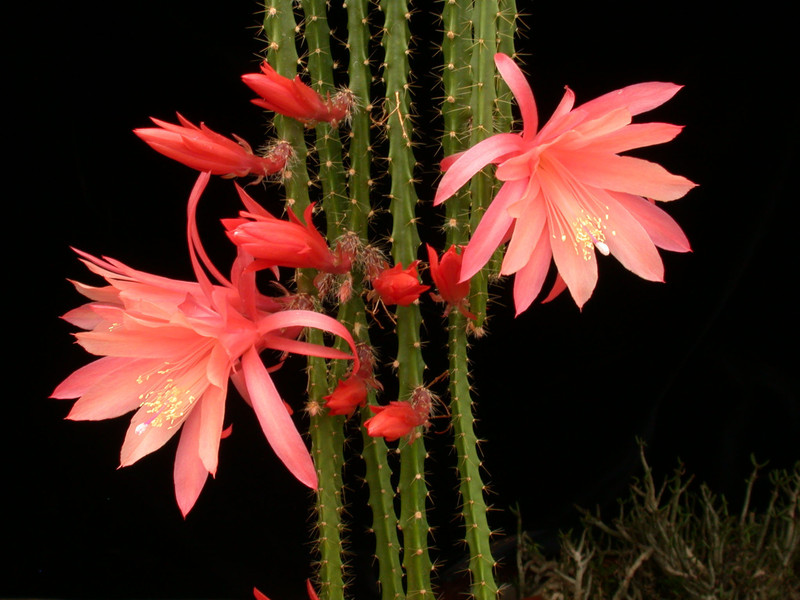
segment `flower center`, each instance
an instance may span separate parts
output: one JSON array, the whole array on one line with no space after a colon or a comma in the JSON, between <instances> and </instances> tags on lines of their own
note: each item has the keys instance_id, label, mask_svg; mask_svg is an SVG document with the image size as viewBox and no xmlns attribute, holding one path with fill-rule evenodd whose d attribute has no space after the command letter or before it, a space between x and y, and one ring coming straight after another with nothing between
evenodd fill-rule
<instances>
[{"instance_id":1,"label":"flower center","mask_svg":"<svg viewBox=\"0 0 800 600\"><path fill-rule=\"evenodd\" d=\"M197 398L190 389L176 386L173 378L167 378L159 385L140 395L141 402L140 407L145 409L145 412L152 415L149 419L136 426L135 431L138 435L144 434L148 427L160 427L164 426L171 428L184 417ZM152 374L137 377L137 383L145 383L153 374L166 375L172 370L168 366Z\"/></svg>"},{"instance_id":2,"label":"flower center","mask_svg":"<svg viewBox=\"0 0 800 600\"><path fill-rule=\"evenodd\" d=\"M591 260L594 247L602 254L607 257L610 253L610 249L605 242L606 237L603 231L604 227L599 217L594 217L584 214L576 219L572 226L575 232L576 248L576 252L582 252L584 260Z\"/></svg>"}]
</instances>

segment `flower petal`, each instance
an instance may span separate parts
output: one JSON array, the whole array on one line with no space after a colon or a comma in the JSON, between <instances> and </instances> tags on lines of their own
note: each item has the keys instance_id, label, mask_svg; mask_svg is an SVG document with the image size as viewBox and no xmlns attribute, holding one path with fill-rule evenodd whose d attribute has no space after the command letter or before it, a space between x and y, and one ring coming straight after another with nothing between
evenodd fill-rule
<instances>
[{"instance_id":1,"label":"flower petal","mask_svg":"<svg viewBox=\"0 0 800 600\"><path fill-rule=\"evenodd\" d=\"M520 217L516 220L510 242L506 251L501 270L501 275L513 274L527 264L535 248L539 243L547 220L543 197L538 196L527 201ZM547 232L544 232L544 237L547 237Z\"/></svg>"},{"instance_id":2,"label":"flower petal","mask_svg":"<svg viewBox=\"0 0 800 600\"><path fill-rule=\"evenodd\" d=\"M628 269L643 278L652 281L663 281L663 263L655 246L645 230L631 214L609 194L602 194L601 199L608 207L608 217L606 221L605 242L611 253Z\"/></svg>"},{"instance_id":3,"label":"flower petal","mask_svg":"<svg viewBox=\"0 0 800 600\"><path fill-rule=\"evenodd\" d=\"M498 52L494 58L498 71L508 86L515 98L519 107L523 122L523 138L528 139L535 135L538 127L538 114L532 90L520 68L509 56Z\"/></svg>"},{"instance_id":4,"label":"flower petal","mask_svg":"<svg viewBox=\"0 0 800 600\"><path fill-rule=\"evenodd\" d=\"M545 235L540 235L532 252L529 256L528 262L517 271L515 275L513 293L516 314L517 316L527 309L540 292L549 269L552 253L548 236L545 231Z\"/></svg>"},{"instance_id":5,"label":"flower petal","mask_svg":"<svg viewBox=\"0 0 800 600\"><path fill-rule=\"evenodd\" d=\"M652 198L663 201L675 200L683 196L696 185L684 177L672 174L659 165L642 159L602 152L572 151L570 152L557 152L558 160L579 180L585 185Z\"/></svg>"},{"instance_id":6,"label":"flower petal","mask_svg":"<svg viewBox=\"0 0 800 600\"><path fill-rule=\"evenodd\" d=\"M657 247L676 252L687 252L691 251L690 243L682 230L675 220L662 209L641 197L628 194L610 193L638 222L645 230L650 238Z\"/></svg>"},{"instance_id":7,"label":"flower petal","mask_svg":"<svg viewBox=\"0 0 800 600\"><path fill-rule=\"evenodd\" d=\"M203 431L202 420L200 411L196 411L186 420L183 426L176 454L173 471L173 475L176 499L182 514L185 518L194 505L205 484L209 474L199 455L199 441Z\"/></svg>"},{"instance_id":8,"label":"flower petal","mask_svg":"<svg viewBox=\"0 0 800 600\"><path fill-rule=\"evenodd\" d=\"M242 358L242 369L248 393L260 424L268 441L278 457L295 477L310 488L317 488L317 475L309 453L300 435L285 408L277 390L255 349L250 348Z\"/></svg>"},{"instance_id":9,"label":"flower petal","mask_svg":"<svg viewBox=\"0 0 800 600\"><path fill-rule=\"evenodd\" d=\"M450 165L439 184L434 200L434 205L440 204L451 196L471 179L476 173L489 164L505 156L524 151L525 147L520 136L515 134L505 134L501 133L492 136L480 142L460 155L458 159Z\"/></svg>"},{"instance_id":10,"label":"flower petal","mask_svg":"<svg viewBox=\"0 0 800 600\"><path fill-rule=\"evenodd\" d=\"M205 392L199 406L192 412L198 412L200 419L200 432L198 437L197 450L199 456L206 471L214 476L217 470L219 446L222 435L227 388L222 388L212 385Z\"/></svg>"},{"instance_id":11,"label":"flower petal","mask_svg":"<svg viewBox=\"0 0 800 600\"><path fill-rule=\"evenodd\" d=\"M526 189L527 181L519 180L504 183L484 214L469 243L464 250L461 272L460 281L468 280L487 263L496 249L503 243L509 230L513 226L514 220L508 213L507 207L519 200Z\"/></svg>"},{"instance_id":12,"label":"flower petal","mask_svg":"<svg viewBox=\"0 0 800 600\"><path fill-rule=\"evenodd\" d=\"M662 82L649 82L632 85L610 92L583 104L577 107L588 115L600 115L614 110L621 107L627 108L633 116L652 110L671 99L683 86Z\"/></svg>"}]
</instances>

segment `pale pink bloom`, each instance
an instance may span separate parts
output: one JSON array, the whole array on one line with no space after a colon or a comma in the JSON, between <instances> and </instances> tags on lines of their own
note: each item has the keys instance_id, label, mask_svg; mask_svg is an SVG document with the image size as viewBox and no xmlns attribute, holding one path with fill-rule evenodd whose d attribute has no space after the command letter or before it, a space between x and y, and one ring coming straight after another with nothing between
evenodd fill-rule
<instances>
[{"instance_id":1,"label":"pale pink bloom","mask_svg":"<svg viewBox=\"0 0 800 600\"><path fill-rule=\"evenodd\" d=\"M354 358L355 346L345 327L330 317L306 310L285 310L282 303L257 293L253 274L245 271L246 260L236 260L231 282L212 284L201 269L198 257L207 260L196 240L193 210L210 174L202 173L194 189L189 208L190 253L198 282L179 281L137 271L111 258L100 259L79 251L85 265L108 284L99 288L76 283L77 290L92 301L64 315L65 320L88 331L76 334L77 342L89 352L102 357L71 374L51 395L56 398L78 398L67 418L75 420L99 420L113 418L135 410L121 450L121 466L127 466L164 445L180 428L182 432L175 459L174 480L177 502L184 516L191 510L209 474L215 475L229 377L249 401L273 450L293 474L308 487L317 487L317 478L311 458L258 352L267 349L332 358ZM354 355L294 339L303 327L314 327L345 338Z\"/></svg>"},{"instance_id":2,"label":"pale pink bloom","mask_svg":"<svg viewBox=\"0 0 800 600\"><path fill-rule=\"evenodd\" d=\"M312 220L313 204L307 207L303 216L305 224L291 210L287 211L289 217L288 221L277 218L261 207L242 189L237 185L237 190L248 211L240 212L241 218L222 219L228 236L234 244L257 260L250 268L259 269L272 268L277 266L291 268L310 268L329 273L341 274L349 271L351 267L351 257L338 246L336 252L331 251L325 239L315 227Z\"/></svg>"},{"instance_id":3,"label":"pale pink bloom","mask_svg":"<svg viewBox=\"0 0 800 600\"><path fill-rule=\"evenodd\" d=\"M265 60L260 67L262 72L242 75L243 82L261 97L251 102L263 108L300 121L310 126L318 122L329 122L334 126L348 116L354 100L352 94L345 90L331 97L323 97L301 81L299 75L292 79L279 75Z\"/></svg>"},{"instance_id":4,"label":"pale pink bloom","mask_svg":"<svg viewBox=\"0 0 800 600\"><path fill-rule=\"evenodd\" d=\"M418 278L417 267L420 261L416 259L405 270L400 263L391 268L385 267L371 282L375 294L387 305L408 306L418 299L421 294L428 290L430 286L420 284Z\"/></svg>"},{"instance_id":5,"label":"pale pink bloom","mask_svg":"<svg viewBox=\"0 0 800 600\"><path fill-rule=\"evenodd\" d=\"M647 280L663 281L663 265L656 247L679 252L690 251L688 240L674 220L648 200L670 201L684 196L695 184L643 159L617 155L623 151L670 141L682 130L679 126L662 123L631 124L632 117L665 103L681 88L676 84L655 82L633 85L602 96L573 109L574 94L569 88L551 118L539 131L534 95L518 66L507 56L498 53L494 58L499 71L516 98L523 120L523 130L520 134L504 133L489 137L463 153L446 158L442 166L448 170L439 184L434 203L444 202L487 164L497 164L496 176L503 184L473 235L464 254L461 279L468 279L484 266L499 246L510 239L501 268L501 275L515 274L514 296L517 315L526 309L539 293L553 258L559 273L579 307L590 297L597 280L596 250L605 255L612 254L627 268Z\"/></svg>"},{"instance_id":6,"label":"pale pink bloom","mask_svg":"<svg viewBox=\"0 0 800 600\"><path fill-rule=\"evenodd\" d=\"M429 245L426 245L428 254L431 275L439 294L430 293L435 302L442 302L446 304L445 317L454 307L468 319L476 319L475 315L468 311L468 298L470 290L470 283L469 279L460 282L460 276L463 258L463 248L453 245L445 252L440 261L436 250Z\"/></svg>"},{"instance_id":7,"label":"pale pink bloom","mask_svg":"<svg viewBox=\"0 0 800 600\"><path fill-rule=\"evenodd\" d=\"M178 113L179 126L153 118L150 119L159 127L134 129L134 133L158 152L183 164L202 172L206 171L225 177L241 177L252 175L261 178L282 171L292 154L291 145L285 142L276 144L270 148L265 156L259 156L254 154L250 145L243 139L234 134L235 141L212 131L202 123L197 127Z\"/></svg>"}]
</instances>

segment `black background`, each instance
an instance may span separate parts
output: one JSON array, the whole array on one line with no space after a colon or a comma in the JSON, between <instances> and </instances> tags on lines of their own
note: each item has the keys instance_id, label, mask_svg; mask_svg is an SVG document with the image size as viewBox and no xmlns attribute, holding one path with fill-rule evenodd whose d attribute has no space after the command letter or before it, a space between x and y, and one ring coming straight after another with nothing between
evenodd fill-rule
<instances>
[{"instance_id":1,"label":"black background","mask_svg":"<svg viewBox=\"0 0 800 600\"><path fill-rule=\"evenodd\" d=\"M10 108L6 108L6 313L2 535L5 557L0 568L0 597L79 598L248 598L255 584L275 600L304 598L303 580L310 574L309 495L274 459L247 407L232 392L227 420L234 422L234 435L222 443L220 469L185 522L175 505L171 480L175 442L131 467L116 470L127 418L94 424L63 421L72 402L47 399L55 384L88 360L57 316L82 302L65 278L94 282L68 249L70 245L170 277L191 278L184 238L185 199L197 174L154 153L130 132L153 116L172 121L175 110L224 134L234 132L258 145L266 122L239 75L256 70L261 50L256 2L37 3L9 16ZM511 532L516 524L507 507L519 502L525 525L545 542L557 529L574 526L574 505L611 507L638 467L635 436L646 438L653 467L666 474L682 459L688 471L737 502L752 455L785 468L800 459L795 277L799 225L794 184L797 132L796 60L785 15L765 2L744 12L707 12L677 1L640 12L640 2L601 3L589 10L562 3L533 2L524 7L525 37L518 43L544 120L569 84L581 102L624 85L651 80L673 81L687 86L666 105L639 118L685 124L687 129L671 144L641 153L701 185L666 208L683 226L694 248L690 255L664 254L667 284L642 282L611 259L601 260L599 285L582 313L565 297L512 318L509 286L500 287L488 337L473 344L474 380L493 505L492 525ZM447 433L432 436L430 468L436 482L432 514L439 554L447 567L460 555L448 511L456 502ZM203 202L204 235L222 263L228 250L215 220L238 210L228 181L213 181ZM436 37L426 5L415 16L419 73L436 68ZM275 379L294 407L302 405L301 361L290 361ZM423 147L420 194L427 219L438 158ZM437 318L432 309L427 332L430 379L439 374ZM368 582L368 540L356 534L356 570ZM351 482L355 534L365 519L358 482ZM421 102L431 96L429 79L418 82ZM386 361L393 353L388 343L381 350Z\"/></svg>"}]
</instances>

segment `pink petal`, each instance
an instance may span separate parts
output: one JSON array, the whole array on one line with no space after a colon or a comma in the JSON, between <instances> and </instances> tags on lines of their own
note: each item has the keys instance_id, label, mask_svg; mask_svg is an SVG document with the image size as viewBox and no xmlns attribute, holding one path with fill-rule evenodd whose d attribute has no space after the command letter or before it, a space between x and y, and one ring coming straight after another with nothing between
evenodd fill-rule
<instances>
[{"instance_id":1,"label":"pink petal","mask_svg":"<svg viewBox=\"0 0 800 600\"><path fill-rule=\"evenodd\" d=\"M509 205L519 200L526 188L527 182L523 180L518 180L504 183L484 214L469 243L465 249L462 264L460 281L466 281L481 269L489 260L494 252L503 242L505 237L514 221L507 211Z\"/></svg>"},{"instance_id":2,"label":"pink petal","mask_svg":"<svg viewBox=\"0 0 800 600\"><path fill-rule=\"evenodd\" d=\"M78 398L84 394L102 378L109 375L118 369L130 364L130 359L118 357L103 357L84 366L75 371L56 387L50 397L60 399L67 399Z\"/></svg>"},{"instance_id":3,"label":"pink petal","mask_svg":"<svg viewBox=\"0 0 800 600\"><path fill-rule=\"evenodd\" d=\"M434 205L438 205L451 196L463 186L480 170L501 157L515 153L524 151L524 145L520 136L515 134L500 133L492 136L480 142L460 155L456 161L449 167L439 184L434 201Z\"/></svg>"},{"instance_id":4,"label":"pink petal","mask_svg":"<svg viewBox=\"0 0 800 600\"><path fill-rule=\"evenodd\" d=\"M176 356L189 354L200 345L202 338L192 331L182 327L173 327L165 326L158 328L150 328L146 331L142 330L133 331L125 330L106 332L95 331L77 333L76 337L80 345L90 353L98 355L139 358L161 358L166 359Z\"/></svg>"},{"instance_id":5,"label":"pink petal","mask_svg":"<svg viewBox=\"0 0 800 600\"><path fill-rule=\"evenodd\" d=\"M550 140L560 134L570 129L573 121L578 122L583 118L583 114L573 114L570 116L575 100L575 96L571 89L566 86L565 93L553 114L538 133L534 141L542 142Z\"/></svg>"},{"instance_id":6,"label":"pink petal","mask_svg":"<svg viewBox=\"0 0 800 600\"><path fill-rule=\"evenodd\" d=\"M332 358L354 358L353 370L357 372L359 365L355 344L350 333L344 325L332 317L311 311L303 310L287 310L271 314L259 320L258 325L259 333L263 334L292 327L311 327L337 335L349 344L353 357L339 355ZM318 352L330 352L324 347L313 345L318 347ZM324 356L324 354L311 354L313 355Z\"/></svg>"},{"instance_id":7,"label":"pink petal","mask_svg":"<svg viewBox=\"0 0 800 600\"><path fill-rule=\"evenodd\" d=\"M538 196L527 201L520 217L516 220L510 242L506 251L501 270L502 276L514 273L526 265L539 242L547 219L543 196ZM543 237L547 237L546 231Z\"/></svg>"},{"instance_id":8,"label":"pink petal","mask_svg":"<svg viewBox=\"0 0 800 600\"><path fill-rule=\"evenodd\" d=\"M198 438L197 451L205 470L213 476L216 474L219 446L222 435L227 389L211 385L205 392L199 406L192 412L198 412L200 424L200 431Z\"/></svg>"},{"instance_id":9,"label":"pink petal","mask_svg":"<svg viewBox=\"0 0 800 600\"><path fill-rule=\"evenodd\" d=\"M672 174L659 165L645 160L626 156L619 156L607 153L597 153L585 151L557 152L558 160L582 183L589 186L637 195L664 201L679 199L696 185L684 177Z\"/></svg>"},{"instance_id":10,"label":"pink petal","mask_svg":"<svg viewBox=\"0 0 800 600\"><path fill-rule=\"evenodd\" d=\"M525 178L529 178L534 175L539 162L539 155L541 151L540 147L534 146L531 150L512 156L500 163L495 172L495 177L501 181L511 181Z\"/></svg>"},{"instance_id":11,"label":"pink petal","mask_svg":"<svg viewBox=\"0 0 800 600\"><path fill-rule=\"evenodd\" d=\"M248 392L258 419L263 431L275 453L294 476L305 485L312 488L317 488L317 475L311 458L301 437L283 405L281 398L255 349L249 349L242 358L242 368Z\"/></svg>"},{"instance_id":12,"label":"pink petal","mask_svg":"<svg viewBox=\"0 0 800 600\"><path fill-rule=\"evenodd\" d=\"M542 192L550 208L548 212L548 229L552 254L558 270L579 307L585 303L591 295L597 280L597 267L593 249L587 254L576 239L573 222L582 212L582 207L576 196L580 191L569 184L559 172L558 164L554 162L539 173Z\"/></svg>"},{"instance_id":13,"label":"pink petal","mask_svg":"<svg viewBox=\"0 0 800 600\"><path fill-rule=\"evenodd\" d=\"M686 252L691 251L690 243L682 230L675 220L664 211L652 203L638 196L618 193L610 193L639 223L645 230L650 238L657 247L676 252Z\"/></svg>"},{"instance_id":14,"label":"pink petal","mask_svg":"<svg viewBox=\"0 0 800 600\"><path fill-rule=\"evenodd\" d=\"M139 426L144 424L152 418L152 414L147 412L146 407L142 407L134 416L127 431L120 453L120 467L129 466L148 454L160 448L177 433L183 420L183 418L171 426L148 426L140 433L136 431Z\"/></svg>"},{"instance_id":15,"label":"pink petal","mask_svg":"<svg viewBox=\"0 0 800 600\"><path fill-rule=\"evenodd\" d=\"M187 516L200 494L209 474L199 455L199 441L202 434L202 419L199 411L195 411L184 423L175 458L173 473L175 492L178 505L184 518Z\"/></svg>"},{"instance_id":16,"label":"pink petal","mask_svg":"<svg viewBox=\"0 0 800 600\"><path fill-rule=\"evenodd\" d=\"M629 150L668 142L675 138L684 127L665 123L643 123L641 124L631 124L618 130L591 140L587 148L593 152L607 152L615 154Z\"/></svg>"},{"instance_id":17,"label":"pink petal","mask_svg":"<svg viewBox=\"0 0 800 600\"><path fill-rule=\"evenodd\" d=\"M66 418L70 420L99 420L115 418L138 408L142 402L140 397L143 392L142 385L137 382L138 378L160 367L163 361L119 359L127 363L111 370L103 376L97 379L91 387L83 393L79 399L73 406ZM106 359L101 359L87 366L92 366Z\"/></svg>"},{"instance_id":18,"label":"pink petal","mask_svg":"<svg viewBox=\"0 0 800 600\"><path fill-rule=\"evenodd\" d=\"M534 136L538 127L538 114L532 90L520 68L511 58L499 52L494 58L498 71L508 86L515 98L519 107L523 122L523 138L528 139Z\"/></svg>"},{"instance_id":19,"label":"pink petal","mask_svg":"<svg viewBox=\"0 0 800 600\"><path fill-rule=\"evenodd\" d=\"M276 335L265 334L261 338L263 348L268 348L284 352L334 359L352 359L354 355L333 348L314 343L300 341Z\"/></svg>"},{"instance_id":20,"label":"pink petal","mask_svg":"<svg viewBox=\"0 0 800 600\"><path fill-rule=\"evenodd\" d=\"M557 268L578 307L581 308L591 296L597 281L597 265L594 257L588 260L584 259L582 254L576 251L573 240L569 237L564 241L552 235L550 241L551 248Z\"/></svg>"},{"instance_id":21,"label":"pink petal","mask_svg":"<svg viewBox=\"0 0 800 600\"><path fill-rule=\"evenodd\" d=\"M643 278L652 281L663 281L664 270L662 261L655 246L645 230L632 215L607 193L600 198L608 207L608 218L605 222L605 242L611 253L628 269Z\"/></svg>"},{"instance_id":22,"label":"pink petal","mask_svg":"<svg viewBox=\"0 0 800 600\"><path fill-rule=\"evenodd\" d=\"M652 110L670 99L683 87L672 83L656 82L650 82L632 85L610 92L577 107L588 115L599 115L623 107L628 109L633 116Z\"/></svg>"},{"instance_id":23,"label":"pink petal","mask_svg":"<svg viewBox=\"0 0 800 600\"><path fill-rule=\"evenodd\" d=\"M546 231L544 235L540 235L527 263L517 271L515 275L513 292L516 315L517 316L527 309L540 292L549 269L552 253Z\"/></svg>"}]
</instances>

